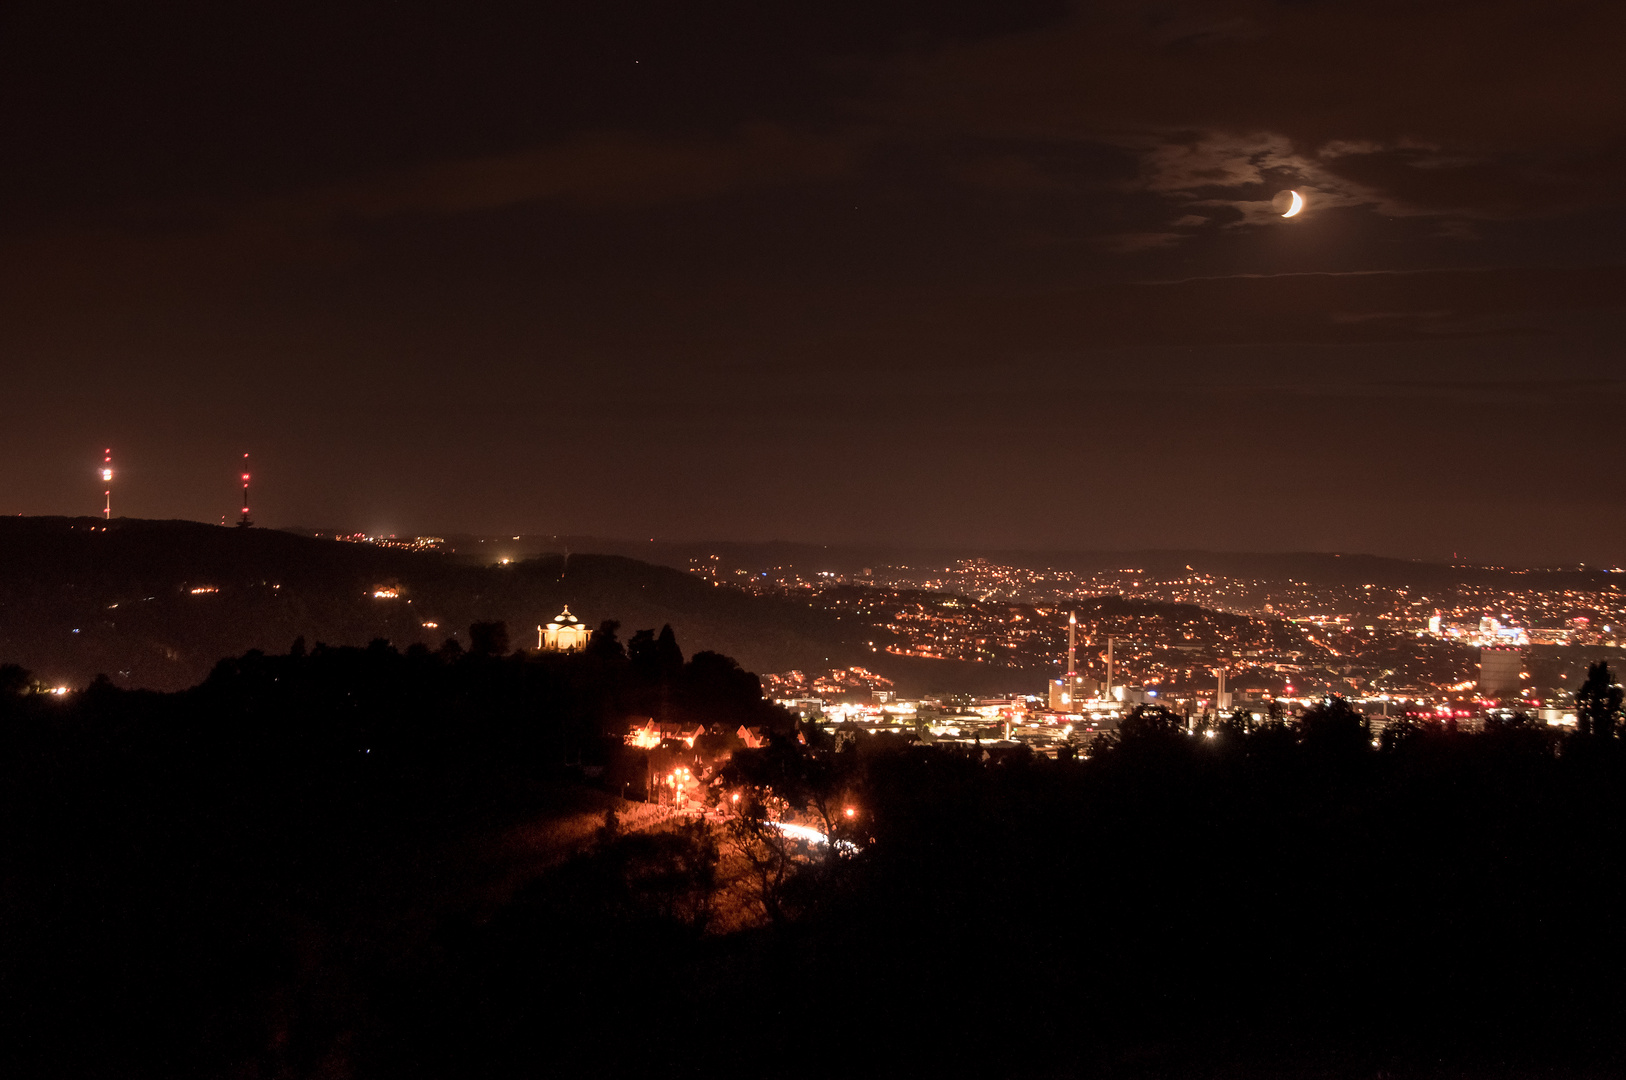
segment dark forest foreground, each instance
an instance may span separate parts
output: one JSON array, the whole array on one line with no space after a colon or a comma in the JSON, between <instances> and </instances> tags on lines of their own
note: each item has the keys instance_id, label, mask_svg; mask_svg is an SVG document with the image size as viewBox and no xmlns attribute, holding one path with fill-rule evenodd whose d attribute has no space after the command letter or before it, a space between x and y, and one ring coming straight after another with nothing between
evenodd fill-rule
<instances>
[{"instance_id":1,"label":"dark forest foreground","mask_svg":"<svg viewBox=\"0 0 1626 1080\"><path fill-rule=\"evenodd\" d=\"M325 649L224 662L203 686L177 695L126 693L102 684L63 699L32 693L16 672L1 704L4 866L3 1055L7 1075L143 1077L758 1076L1610 1076L1622 1062L1626 959L1622 845L1626 763L1612 734L1567 737L1519 722L1474 735L1400 726L1376 748L1361 730L1335 723L1272 724L1199 738L1147 721L1084 761L1000 758L870 736L837 740L793 728L755 696L754 679L712 653L690 659L644 635L629 653L603 633L587 655L524 658L487 653ZM767 749L737 752L704 793L737 815L663 824L615 797L627 763L615 737L625 715L658 711L778 732ZM854 847L787 843L757 826L775 817L819 825Z\"/></svg>"}]
</instances>

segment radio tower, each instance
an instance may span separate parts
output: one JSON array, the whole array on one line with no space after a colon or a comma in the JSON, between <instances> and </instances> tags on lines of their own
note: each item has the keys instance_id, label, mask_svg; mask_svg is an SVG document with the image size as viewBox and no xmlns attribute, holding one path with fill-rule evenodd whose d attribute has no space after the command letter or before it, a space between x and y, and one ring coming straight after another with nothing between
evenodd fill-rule
<instances>
[{"instance_id":1,"label":"radio tower","mask_svg":"<svg viewBox=\"0 0 1626 1080\"><path fill-rule=\"evenodd\" d=\"M105 486L104 495L104 520L110 520L111 512L111 484L113 476L111 449L107 447L104 451L104 459L103 466L100 471L100 477Z\"/></svg>"},{"instance_id":2,"label":"radio tower","mask_svg":"<svg viewBox=\"0 0 1626 1080\"><path fill-rule=\"evenodd\" d=\"M236 527L243 528L251 527L252 523L250 516L249 499L249 490L250 474L247 470L247 462L249 456L246 452L243 456L243 464L244 470L241 474L242 488L241 515Z\"/></svg>"}]
</instances>

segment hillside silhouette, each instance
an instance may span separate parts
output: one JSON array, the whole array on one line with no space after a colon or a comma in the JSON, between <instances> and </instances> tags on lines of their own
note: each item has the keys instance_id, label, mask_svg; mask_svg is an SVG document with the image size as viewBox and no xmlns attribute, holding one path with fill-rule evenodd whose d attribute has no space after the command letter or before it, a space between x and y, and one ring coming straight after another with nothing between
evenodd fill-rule
<instances>
[{"instance_id":1,"label":"hillside silhouette","mask_svg":"<svg viewBox=\"0 0 1626 1080\"><path fill-rule=\"evenodd\" d=\"M173 694L121 690L103 681L65 697L34 692L25 673L0 668L0 898L0 1067L13 1076L215 1077L712 1076L1486 1077L1619 1076L1623 1054L1626 773L1613 673L1597 666L1592 728L1567 735L1519 716L1470 735L1435 722L1393 721L1375 743L1363 717L1335 698L1290 721L1239 714L1194 737L1156 706L1139 709L1114 743L1055 760L793 725L728 658L666 646L624 649L605 633L583 654L499 655L451 648L316 648L222 659L199 687ZM672 820L616 797L615 766L644 757L617 738L625 714L660 702L770 731L767 746L736 750L700 791L711 814ZM847 845L793 845L764 820L811 821ZM743 895L756 920L725 912L724 875L755 858Z\"/></svg>"},{"instance_id":2,"label":"hillside silhouette","mask_svg":"<svg viewBox=\"0 0 1626 1080\"><path fill-rule=\"evenodd\" d=\"M226 528L193 522L82 518L0 518L0 661L20 664L50 684L79 687L103 673L118 687L177 690L199 683L219 656L284 651L294 639L357 647L382 638L399 648L461 639L474 622L504 622L515 648L535 646L534 629L566 606L590 625L614 619L627 631L670 625L690 647L729 654L751 671L772 671L862 664L896 679L901 688L1007 692L1033 680L991 666L887 656L857 641L877 636L791 600L751 596L675 570L616 555L545 555L504 565L479 565L461 557L304 537L274 530Z\"/></svg>"}]
</instances>

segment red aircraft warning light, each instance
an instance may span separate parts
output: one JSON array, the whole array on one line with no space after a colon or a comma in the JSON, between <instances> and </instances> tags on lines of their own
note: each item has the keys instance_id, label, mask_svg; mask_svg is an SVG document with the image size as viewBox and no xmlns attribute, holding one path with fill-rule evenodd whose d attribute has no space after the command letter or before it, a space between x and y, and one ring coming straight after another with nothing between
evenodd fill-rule
<instances>
[{"instance_id":1,"label":"red aircraft warning light","mask_svg":"<svg viewBox=\"0 0 1626 1080\"><path fill-rule=\"evenodd\" d=\"M99 475L105 486L104 491L104 520L110 520L111 504L111 484L113 477L112 461L110 448L105 448L104 453L104 461Z\"/></svg>"},{"instance_id":2,"label":"red aircraft warning light","mask_svg":"<svg viewBox=\"0 0 1626 1080\"><path fill-rule=\"evenodd\" d=\"M252 525L249 504L249 490L250 474L246 468L249 455L246 452L243 456L244 470L241 474L242 488L241 515L236 527L246 528Z\"/></svg>"}]
</instances>

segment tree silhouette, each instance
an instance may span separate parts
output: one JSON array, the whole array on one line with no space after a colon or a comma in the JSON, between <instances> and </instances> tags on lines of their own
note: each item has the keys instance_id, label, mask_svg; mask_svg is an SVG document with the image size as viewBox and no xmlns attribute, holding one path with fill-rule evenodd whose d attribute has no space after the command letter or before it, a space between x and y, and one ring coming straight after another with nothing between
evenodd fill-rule
<instances>
[{"instance_id":1,"label":"tree silhouette","mask_svg":"<svg viewBox=\"0 0 1626 1080\"><path fill-rule=\"evenodd\" d=\"M802 733L772 735L766 748L736 752L720 774L731 812L725 827L735 853L740 856L752 876L757 901L774 926L782 925L809 905L819 882L827 893L842 873L856 838L857 817L848 814L859 767L859 755L853 748L835 752L832 739L816 725L806 725ZM819 844L781 826L808 824L828 838Z\"/></svg>"},{"instance_id":2,"label":"tree silhouette","mask_svg":"<svg viewBox=\"0 0 1626 1080\"><path fill-rule=\"evenodd\" d=\"M643 681L653 682L658 679L659 665L656 654L654 630L649 629L636 630L627 643L626 650L628 660L635 675Z\"/></svg>"},{"instance_id":3,"label":"tree silhouette","mask_svg":"<svg viewBox=\"0 0 1626 1080\"><path fill-rule=\"evenodd\" d=\"M1166 747L1176 745L1186 738L1185 726L1181 717L1168 707L1160 705L1138 705L1119 724L1119 743L1126 750L1159 746Z\"/></svg>"},{"instance_id":4,"label":"tree silhouette","mask_svg":"<svg viewBox=\"0 0 1626 1080\"><path fill-rule=\"evenodd\" d=\"M684 664L684 657L676 641L675 635L670 625L665 624L655 642L654 653L661 679L672 679L680 673Z\"/></svg>"},{"instance_id":5,"label":"tree silhouette","mask_svg":"<svg viewBox=\"0 0 1626 1080\"><path fill-rule=\"evenodd\" d=\"M1583 735L1595 735L1601 738L1611 738L1622 710L1623 694L1621 686L1616 683L1606 662L1598 661L1589 666L1586 680L1575 692L1574 697L1577 710L1578 730Z\"/></svg>"},{"instance_id":6,"label":"tree silhouette","mask_svg":"<svg viewBox=\"0 0 1626 1080\"><path fill-rule=\"evenodd\" d=\"M638 630L628 643L627 652L634 673L641 681L651 684L672 682L682 675L684 660L674 634L669 624L663 626L658 637L652 629Z\"/></svg>"},{"instance_id":7,"label":"tree silhouette","mask_svg":"<svg viewBox=\"0 0 1626 1080\"><path fill-rule=\"evenodd\" d=\"M680 671L681 683L678 704L696 720L721 725L731 734L741 725L752 726L763 722L765 710L760 681L757 676L742 669L733 659L711 651L703 651L696 654Z\"/></svg>"},{"instance_id":8,"label":"tree silhouette","mask_svg":"<svg viewBox=\"0 0 1626 1080\"><path fill-rule=\"evenodd\" d=\"M1510 716L1487 715L1483 734L1487 747L1504 754L1546 756L1551 754L1557 741L1557 733L1555 729L1519 710Z\"/></svg>"},{"instance_id":9,"label":"tree silhouette","mask_svg":"<svg viewBox=\"0 0 1626 1080\"><path fill-rule=\"evenodd\" d=\"M20 695L28 692L34 687L34 680L30 672L19 665L7 663L0 666L0 695Z\"/></svg>"},{"instance_id":10,"label":"tree silhouette","mask_svg":"<svg viewBox=\"0 0 1626 1080\"><path fill-rule=\"evenodd\" d=\"M1386 720L1378 737L1380 749L1387 753L1403 749L1427 733L1427 728L1423 722L1412 716L1400 715Z\"/></svg>"},{"instance_id":11,"label":"tree silhouette","mask_svg":"<svg viewBox=\"0 0 1626 1080\"><path fill-rule=\"evenodd\" d=\"M1367 746L1370 739L1369 726L1365 717L1340 695L1332 694L1306 710L1301 719L1301 736L1306 748L1335 752L1345 752Z\"/></svg>"},{"instance_id":12,"label":"tree silhouette","mask_svg":"<svg viewBox=\"0 0 1626 1080\"><path fill-rule=\"evenodd\" d=\"M1092 758L1104 757L1114 752L1120 746L1120 740L1114 732L1104 730L1097 733L1090 740L1086 749L1088 756Z\"/></svg>"},{"instance_id":13,"label":"tree silhouette","mask_svg":"<svg viewBox=\"0 0 1626 1080\"><path fill-rule=\"evenodd\" d=\"M505 623L501 621L477 622L469 627L471 651L477 655L492 656L503 656L508 654L510 645L508 631Z\"/></svg>"},{"instance_id":14,"label":"tree silhouette","mask_svg":"<svg viewBox=\"0 0 1626 1080\"><path fill-rule=\"evenodd\" d=\"M605 661L615 661L625 659L626 653L617 635L621 624L616 620L603 620L590 638L585 652L589 655Z\"/></svg>"}]
</instances>

